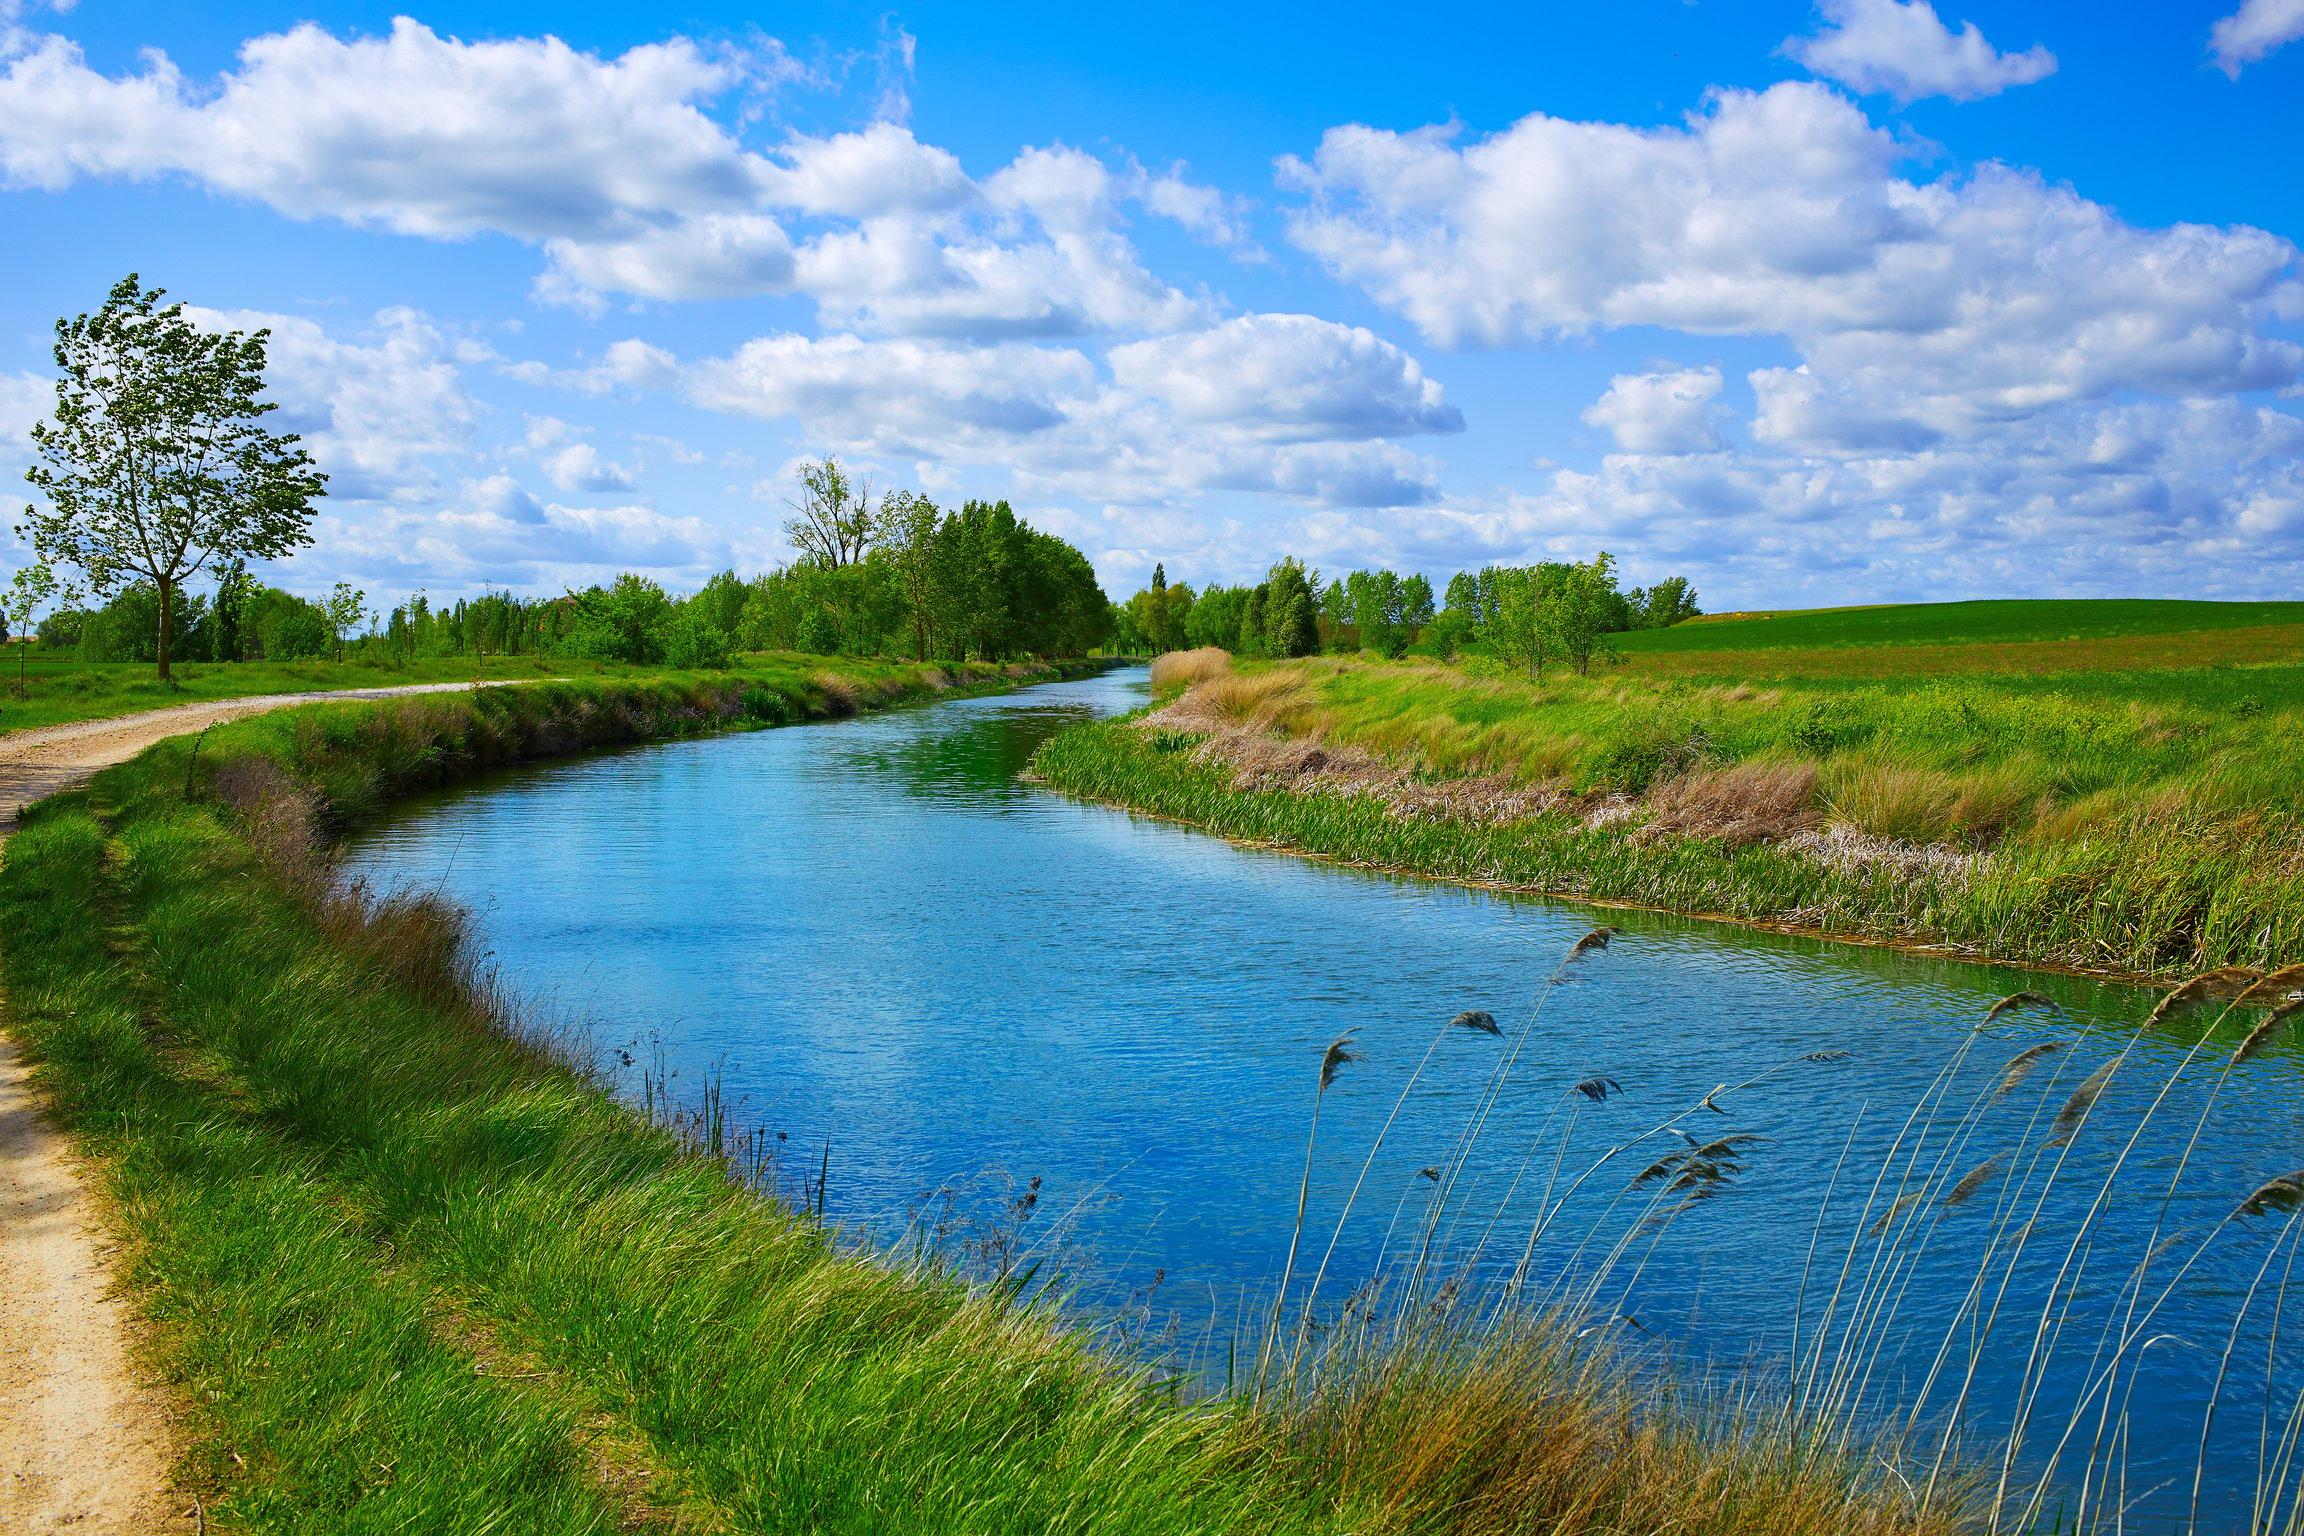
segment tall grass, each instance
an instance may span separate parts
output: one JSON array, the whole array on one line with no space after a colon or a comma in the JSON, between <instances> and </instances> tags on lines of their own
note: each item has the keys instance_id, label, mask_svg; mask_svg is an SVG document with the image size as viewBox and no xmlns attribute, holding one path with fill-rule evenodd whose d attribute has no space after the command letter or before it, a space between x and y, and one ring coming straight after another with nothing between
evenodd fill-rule
<instances>
[{"instance_id":1,"label":"tall grass","mask_svg":"<svg viewBox=\"0 0 2304 1536\"><path fill-rule=\"evenodd\" d=\"M2244 1525L2249 1534L2304 1530L2304 1375L2281 1333L2304 1207L2304 1170L2222 1188L2193 1161L2234 1072L2304 1008L2304 964L2263 972L2224 969L2190 979L2127 1029L2039 1043L1994 1062L1988 1025L2012 1010L2052 1004L2030 992L2007 998L1958 1043L1880 1148L1841 1157L1818 1203L1782 1375L1743 1376L1736 1392L1658 1408L1676 1389L1667 1375L1637 1385L1618 1349L1585 1342L1637 1321L1643 1273L1668 1232L1684 1221L1725 1218L1746 1160L1771 1154L1765 1139L1746 1132L1688 1133L1708 1112L1796 1086L1803 1064L1848 1058L1850 1051L1811 1052L1709 1093L1590 1148L1580 1168L1555 1155L1539 1195L1520 1201L1521 1176L1467 1209L1454 1173L1472 1159L1516 1155L1481 1143L1497 1095L1550 1092L1575 1111L1611 1095L1612 1078L1568 1084L1514 1071L1559 970L1500 1047L1438 1168L1433 1202L1413 1247L1338 1303L1312 1291L1280 1303L1317 1349L1264 1368L1256 1398L1350 1464L1365 1458L1411 1484L1436 1471L1470 1530L1539 1528L1553 1499L1627 1500L1650 1520L1681 1494L1785 1471L1808 1493L1861 1466L1887 1470L1898 1520L2000 1532L2201 1528L2203 1491L2221 1493L2218 1530L2237 1501L2208 1481L2219 1413L2238 1411L2256 1454ZM2180 1401L2199 1423L2188 1480L2132 1486L2134 1407L2138 1391ZM1556 1282L1533 1298L1518 1283L1572 1193L1594 1180L1619 1192L1552 1241ZM1625 1412L1668 1450L1600 1458L1582 1437ZM2114 1092L2142 1064L2138 1049L2206 1006L2180 1056ZM1512 1402L1533 1377L1546 1383L1524 1416L1465 1414L1465 1401ZM1949 1277L1953 1305L1923 1324L1906 1316ZM2172 1344L2212 1352L2212 1374L2151 1351ZM2229 1392L2245 1350L2261 1351L2247 1395ZM1507 1275L1489 1248L1528 1233ZM1844 1529L1866 1529L1884 1506L1850 1506ZM1708 1458L1705 1433L1723 1433L1734 1454ZM1356 1180L1335 1225L1349 1223L1363 1182ZM1520 1156L1523 1168L1553 1136L1549 1125ZM1798 1529L1796 1508L1771 1514Z\"/></svg>"},{"instance_id":2,"label":"tall grass","mask_svg":"<svg viewBox=\"0 0 2304 1536\"><path fill-rule=\"evenodd\" d=\"M1925 685L1858 696L1562 678L1537 686L1432 667L1319 661L1230 672L1198 683L1148 721L1151 739L1122 722L1075 727L1046 744L1033 770L1056 787L1201 825L1227 836L1421 874L1955 948L1978 956L2161 976L2227 964L2267 966L2304 949L2304 821L2288 739L2304 715L2232 715Z\"/></svg>"}]
</instances>

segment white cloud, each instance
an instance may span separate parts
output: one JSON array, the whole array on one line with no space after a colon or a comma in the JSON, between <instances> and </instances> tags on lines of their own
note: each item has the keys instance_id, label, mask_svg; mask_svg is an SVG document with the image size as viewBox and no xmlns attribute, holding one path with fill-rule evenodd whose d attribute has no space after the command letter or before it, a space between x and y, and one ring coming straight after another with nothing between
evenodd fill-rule
<instances>
[{"instance_id":1,"label":"white cloud","mask_svg":"<svg viewBox=\"0 0 2304 1536\"><path fill-rule=\"evenodd\" d=\"M740 208L757 195L763 166L695 105L739 83L750 62L734 54L713 58L685 39L636 47L614 61L575 50L552 38L463 43L401 16L386 36L341 41L310 23L245 43L238 68L211 90L194 88L165 56L149 53L142 73L113 79L90 70L76 45L52 35L12 61L0 84L0 164L13 184L59 188L78 176L189 175L227 194L256 199L293 218L331 217L434 238L456 238L491 229L535 240L621 234L634 219Z\"/></svg>"},{"instance_id":2,"label":"white cloud","mask_svg":"<svg viewBox=\"0 0 2304 1536\"><path fill-rule=\"evenodd\" d=\"M64 37L27 38L0 74L0 182L57 190L79 179L179 176L299 219L325 218L437 240L497 232L545 249L537 297L599 311L609 293L676 302L797 291L816 299L826 324L898 335L1046 336L1165 331L1207 322L1210 305L1152 277L1123 232L1119 205L1132 199L1219 240L1238 235L1220 196L1170 175L1119 180L1100 159L1066 147L1030 148L979 184L952 154L891 121L832 136L793 135L768 154L748 148L705 108L749 80L788 78L791 66L778 46L713 52L682 38L605 58L548 38L465 43L400 17L386 36L340 39L309 23L245 43L237 67L209 85L190 82L166 56L148 53L139 72L104 76ZM794 221L822 225L796 237Z\"/></svg>"},{"instance_id":3,"label":"white cloud","mask_svg":"<svg viewBox=\"0 0 2304 1536\"><path fill-rule=\"evenodd\" d=\"M817 299L824 323L910 336L1058 337L1107 331L1158 332L1192 326L1211 318L1209 306L1152 277L1117 226L1119 186L1104 163L1077 150L1029 148L979 187L973 214L931 206L866 217L857 229L829 231L801 246L796 285Z\"/></svg>"},{"instance_id":4,"label":"white cloud","mask_svg":"<svg viewBox=\"0 0 2304 1536\"><path fill-rule=\"evenodd\" d=\"M1487 520L1486 533L1518 554L1626 546L1741 601L1924 600L1983 590L2009 595L2131 595L2140 591L2228 597L2279 595L2304 577L2304 421L2225 397L2091 407L2066 405L1990 439L1826 460L1780 451L1610 456L1593 472L1560 472L1546 493L1516 500Z\"/></svg>"},{"instance_id":5,"label":"white cloud","mask_svg":"<svg viewBox=\"0 0 2304 1536\"><path fill-rule=\"evenodd\" d=\"M1686 454L1713 450L1721 447L1720 422L1724 412L1715 402L1724 382L1717 367L1614 376L1607 391L1581 415L1584 422L1610 431L1623 451L1644 454Z\"/></svg>"},{"instance_id":6,"label":"white cloud","mask_svg":"<svg viewBox=\"0 0 2304 1536\"><path fill-rule=\"evenodd\" d=\"M1157 178L1137 167L1132 167L1131 193L1146 209L1176 222L1197 240L1248 256L1261 257L1246 229L1243 206L1214 187L1189 181L1185 164L1178 162Z\"/></svg>"},{"instance_id":7,"label":"white cloud","mask_svg":"<svg viewBox=\"0 0 2304 1536\"><path fill-rule=\"evenodd\" d=\"M34 423L44 418L54 401L53 382L41 376L21 372L0 375L0 462L29 462L32 446L29 432Z\"/></svg>"},{"instance_id":8,"label":"white cloud","mask_svg":"<svg viewBox=\"0 0 2304 1536\"><path fill-rule=\"evenodd\" d=\"M1218 398L1185 390L1181 374L1199 337L1180 338L1178 348L1115 349L1116 383L1103 383L1091 358L1076 349L1015 343L967 346L911 339L764 337L688 371L689 397L709 409L772 419L795 416L812 445L846 454L992 468L1037 493L1140 506L1168 503L1214 489L1262 492L1305 501L1357 505L1416 505L1437 496L1436 465L1380 437L1407 431L1453 428L1457 419L1412 360L1366 333L1298 317L1250 316L1206 339L1219 357L1274 385L1274 396L1226 415ZM1304 366L1311 358L1357 364L1359 372L1322 380Z\"/></svg>"},{"instance_id":9,"label":"white cloud","mask_svg":"<svg viewBox=\"0 0 2304 1536\"><path fill-rule=\"evenodd\" d=\"M249 311L213 311L187 305L186 315L202 326L248 331L269 328L267 385L282 409L268 420L273 427L302 433L307 449L330 478L329 496L340 499L417 500L437 493L434 458L460 459L469 455L476 408L465 389L452 344L425 313L407 308L386 309L374 316L367 343L338 340L307 318Z\"/></svg>"},{"instance_id":10,"label":"white cloud","mask_svg":"<svg viewBox=\"0 0 2304 1536\"><path fill-rule=\"evenodd\" d=\"M1275 439L1382 438L1463 431L1463 418L1412 356L1367 330L1300 314L1253 314L1236 317L1204 331L1166 336L1114 347L1108 354L1113 376L1121 385L1163 402L1183 421L1225 424L1237 430Z\"/></svg>"},{"instance_id":11,"label":"white cloud","mask_svg":"<svg viewBox=\"0 0 2304 1536\"><path fill-rule=\"evenodd\" d=\"M1964 103L2043 79L2058 68L2053 54L2039 44L2022 53L1998 53L1971 21L1956 35L1940 20L1929 0L1821 0L1819 8L1829 26L1811 36L1787 40L1783 51L1813 73L1840 82L1860 94L1887 93L1903 104L1939 94Z\"/></svg>"},{"instance_id":12,"label":"white cloud","mask_svg":"<svg viewBox=\"0 0 2304 1536\"><path fill-rule=\"evenodd\" d=\"M2216 22L2211 30L2210 46L2216 65L2235 80L2244 66L2261 59L2280 47L2304 37L2304 0L2246 0L2235 13Z\"/></svg>"},{"instance_id":13,"label":"white cloud","mask_svg":"<svg viewBox=\"0 0 2304 1536\"><path fill-rule=\"evenodd\" d=\"M754 569L770 559L772 545L691 517L673 517L642 505L578 508L541 500L506 473L464 482L455 497L443 507L369 507L352 516L322 503L314 547L275 567L276 578L298 590L318 590L337 578L354 580L387 610L400 594L422 586L460 590L491 586L548 592L609 580L623 570L646 572L673 588L692 587L733 562Z\"/></svg>"},{"instance_id":14,"label":"white cloud","mask_svg":"<svg viewBox=\"0 0 2304 1536\"><path fill-rule=\"evenodd\" d=\"M1462 148L1441 131L1330 130L1313 165L1288 168L1313 201L1292 223L1297 242L1444 344L1512 345L1597 327L1649 325L1697 333L1783 336L1830 388L1863 395L1867 408L1936 431L2126 390L2172 393L2280 388L2297 380L2304 348L2265 329L2276 314L2299 303L2295 246L2262 230L2184 225L2149 231L2032 174L1988 164L1965 178L1918 185L1893 174L1897 146L1845 99L1818 85L1786 82L1763 93L1722 92L1684 129L1649 130L1536 116Z\"/></svg>"}]
</instances>

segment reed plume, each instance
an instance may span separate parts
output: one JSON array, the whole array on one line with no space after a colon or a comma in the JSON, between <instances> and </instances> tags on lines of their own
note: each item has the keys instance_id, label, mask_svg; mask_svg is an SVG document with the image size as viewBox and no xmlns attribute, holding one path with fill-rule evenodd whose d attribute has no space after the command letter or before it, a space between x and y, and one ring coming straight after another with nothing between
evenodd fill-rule
<instances>
[{"instance_id":1,"label":"reed plume","mask_svg":"<svg viewBox=\"0 0 2304 1536\"><path fill-rule=\"evenodd\" d=\"M2028 1078L2041 1058L2064 1047L2065 1042L2049 1041L2031 1047L2012 1058L2004 1068L1997 1084L1987 1102L1997 1102Z\"/></svg>"},{"instance_id":2,"label":"reed plume","mask_svg":"<svg viewBox=\"0 0 2304 1536\"><path fill-rule=\"evenodd\" d=\"M1595 1076L1574 1084L1574 1090L1595 1102L1604 1102L1611 1092L1622 1093L1621 1085L1611 1078L1603 1076Z\"/></svg>"},{"instance_id":3,"label":"reed plume","mask_svg":"<svg viewBox=\"0 0 2304 1536\"><path fill-rule=\"evenodd\" d=\"M2073 1091L2055 1117L2048 1145L2054 1145L2068 1141L2076 1132L2095 1104L2117 1067L2119 1058L2113 1058L2098 1068Z\"/></svg>"},{"instance_id":4,"label":"reed plume","mask_svg":"<svg viewBox=\"0 0 2304 1536\"><path fill-rule=\"evenodd\" d=\"M1460 1027L1500 1037L1501 1030L1492 1014L1485 1010L1470 1009L1458 1013L1450 1022L1451 1027Z\"/></svg>"},{"instance_id":5,"label":"reed plume","mask_svg":"<svg viewBox=\"0 0 2304 1536\"><path fill-rule=\"evenodd\" d=\"M2235 1211L2230 1219L2267 1214L2275 1210L2294 1211L2304 1204L2304 1169L2278 1176L2268 1181L2250 1194Z\"/></svg>"},{"instance_id":6,"label":"reed plume","mask_svg":"<svg viewBox=\"0 0 2304 1536\"><path fill-rule=\"evenodd\" d=\"M1347 1030L1330 1043L1322 1055L1314 1111L1308 1133L1306 1154L1291 1242L1275 1302L1273 1315L1258 1362L1257 1378L1260 1391L1287 1299L1304 1223L1320 1113L1327 1092L1344 1066L1366 1058L1351 1047L1356 1030Z\"/></svg>"},{"instance_id":7,"label":"reed plume","mask_svg":"<svg viewBox=\"0 0 2304 1536\"><path fill-rule=\"evenodd\" d=\"M2300 1011L2304 1011L2304 998L2295 998L2283 1003L2269 1012L2242 1042L2231 1057L2229 1065L2237 1066L2256 1054L2265 1046L2281 1024Z\"/></svg>"},{"instance_id":8,"label":"reed plume","mask_svg":"<svg viewBox=\"0 0 2304 1536\"><path fill-rule=\"evenodd\" d=\"M2007 1153L1996 1153L1963 1176L1941 1202L1942 1208L1949 1209L1966 1203L1995 1175L2006 1158Z\"/></svg>"},{"instance_id":9,"label":"reed plume","mask_svg":"<svg viewBox=\"0 0 2304 1536\"><path fill-rule=\"evenodd\" d=\"M1982 1022L1988 1024L2004 1013L2025 1005L2036 1005L2053 1009L2058 1006L2054 1000L2036 991L2025 990L2014 993L1997 1001L1987 1012Z\"/></svg>"}]
</instances>

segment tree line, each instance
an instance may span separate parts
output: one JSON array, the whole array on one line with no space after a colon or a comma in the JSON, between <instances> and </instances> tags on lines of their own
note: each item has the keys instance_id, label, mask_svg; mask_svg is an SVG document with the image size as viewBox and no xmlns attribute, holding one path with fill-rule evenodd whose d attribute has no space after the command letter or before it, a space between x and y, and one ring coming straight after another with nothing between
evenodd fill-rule
<instances>
[{"instance_id":1,"label":"tree line","mask_svg":"<svg viewBox=\"0 0 2304 1536\"><path fill-rule=\"evenodd\" d=\"M204 331L133 273L112 288L99 312L57 321L55 405L31 433L36 459L26 478L44 495L16 529L36 556L0 594L0 636L32 633L92 660L149 660L166 680L175 660L543 653L690 666L725 665L733 651L767 649L978 660L1087 653L1109 638L1114 612L1084 554L1023 521L1006 502L971 501L950 512L911 490L878 497L832 458L804 466L788 532L800 556L792 565L745 580L726 570L695 593L675 598L642 574L540 600L494 592L435 608L421 592L388 612L368 613L364 593L343 583L317 602L253 581L246 566L311 545L313 506L328 482L294 434L269 431L263 394L268 332Z\"/></svg>"},{"instance_id":2,"label":"tree line","mask_svg":"<svg viewBox=\"0 0 2304 1536\"><path fill-rule=\"evenodd\" d=\"M1615 558L1603 551L1590 561L1488 567L1451 576L1437 608L1432 584L1423 574L1361 569L1329 581L1296 557L1282 557L1256 585L1194 587L1168 583L1164 566L1156 566L1152 583L1114 611L1115 648L1137 653L1216 645L1243 655L1280 658L1371 650L1391 659L1415 650L1445 659L1469 648L1540 674L1547 663L1570 665L1583 674L1595 658L1610 655L1609 634L1668 626L1701 613L1689 581L1673 576L1646 588L1619 589Z\"/></svg>"}]
</instances>

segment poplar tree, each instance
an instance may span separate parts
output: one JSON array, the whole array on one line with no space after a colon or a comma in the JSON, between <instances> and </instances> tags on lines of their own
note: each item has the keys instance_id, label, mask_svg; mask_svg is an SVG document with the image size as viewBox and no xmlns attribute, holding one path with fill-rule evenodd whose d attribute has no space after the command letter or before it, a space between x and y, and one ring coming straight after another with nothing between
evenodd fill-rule
<instances>
[{"instance_id":1,"label":"poplar tree","mask_svg":"<svg viewBox=\"0 0 2304 1536\"><path fill-rule=\"evenodd\" d=\"M268 332L203 331L184 317L181 304L160 305L165 289L145 289L133 273L113 287L99 313L56 322L56 401L51 417L30 432L39 460L26 474L48 505L27 507L19 535L29 539L42 562L77 566L100 597L136 579L150 582L159 598L158 677L169 679L175 601L181 585L213 562L282 556L310 543L311 502L325 493L326 480L293 434L274 433L260 423L277 405L262 401Z\"/></svg>"}]
</instances>

